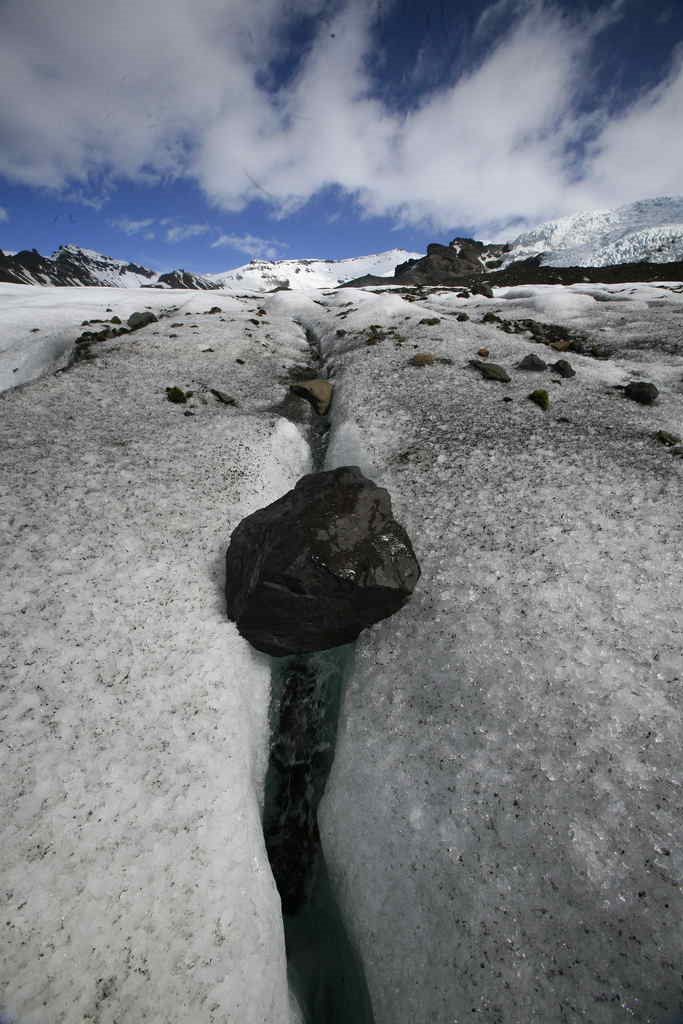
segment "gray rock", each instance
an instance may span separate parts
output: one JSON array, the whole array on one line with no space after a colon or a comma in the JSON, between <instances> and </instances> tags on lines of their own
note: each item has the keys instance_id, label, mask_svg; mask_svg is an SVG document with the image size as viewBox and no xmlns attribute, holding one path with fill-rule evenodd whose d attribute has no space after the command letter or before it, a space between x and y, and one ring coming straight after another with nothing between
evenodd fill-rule
<instances>
[{"instance_id":1,"label":"gray rock","mask_svg":"<svg viewBox=\"0 0 683 1024\"><path fill-rule=\"evenodd\" d=\"M208 389L212 395L222 404L230 406L236 406L237 402L235 398L229 395L221 390L213 388Z\"/></svg>"},{"instance_id":2,"label":"gray rock","mask_svg":"<svg viewBox=\"0 0 683 1024\"><path fill-rule=\"evenodd\" d=\"M290 389L294 394L307 400L313 407L317 414L323 416L327 414L330 408L333 396L333 387L328 380L315 378L317 379L309 379L290 384Z\"/></svg>"},{"instance_id":3,"label":"gray rock","mask_svg":"<svg viewBox=\"0 0 683 1024\"><path fill-rule=\"evenodd\" d=\"M543 389L535 389L528 397L530 401L531 401L545 411L550 407L550 399L547 390Z\"/></svg>"},{"instance_id":4,"label":"gray rock","mask_svg":"<svg viewBox=\"0 0 683 1024\"><path fill-rule=\"evenodd\" d=\"M533 353L529 353L517 364L517 368L521 370L538 372L543 371L547 368L547 364L539 357Z\"/></svg>"},{"instance_id":5,"label":"gray rock","mask_svg":"<svg viewBox=\"0 0 683 1024\"><path fill-rule=\"evenodd\" d=\"M664 430L658 430L655 436L657 441L667 447L671 447L679 445L681 441L681 437L677 435Z\"/></svg>"},{"instance_id":6,"label":"gray rock","mask_svg":"<svg viewBox=\"0 0 683 1024\"><path fill-rule=\"evenodd\" d=\"M641 404L652 404L658 396L658 390L655 385L649 382L641 381L636 381L628 384L624 389L624 395L628 398Z\"/></svg>"},{"instance_id":7,"label":"gray rock","mask_svg":"<svg viewBox=\"0 0 683 1024\"><path fill-rule=\"evenodd\" d=\"M470 359L469 364L479 370L484 379L505 383L510 382L510 376L504 368L494 363L486 363L479 360Z\"/></svg>"},{"instance_id":8,"label":"gray rock","mask_svg":"<svg viewBox=\"0 0 683 1024\"><path fill-rule=\"evenodd\" d=\"M237 624L238 631L257 649L276 656L331 648L354 641L363 629L395 613L409 599L421 572L408 536L393 517L389 493L366 478L356 466L303 476L294 489L277 501L245 518L233 532L226 558L226 592L228 617Z\"/></svg>"},{"instance_id":9,"label":"gray rock","mask_svg":"<svg viewBox=\"0 0 683 1024\"><path fill-rule=\"evenodd\" d=\"M154 322L157 322L157 316L150 311L145 311L141 312L135 312L128 317L127 324L131 330L137 330Z\"/></svg>"},{"instance_id":10,"label":"gray rock","mask_svg":"<svg viewBox=\"0 0 683 1024\"><path fill-rule=\"evenodd\" d=\"M550 369L559 376L563 378L570 378L576 375L574 370L569 361L565 359L561 359L550 365Z\"/></svg>"}]
</instances>

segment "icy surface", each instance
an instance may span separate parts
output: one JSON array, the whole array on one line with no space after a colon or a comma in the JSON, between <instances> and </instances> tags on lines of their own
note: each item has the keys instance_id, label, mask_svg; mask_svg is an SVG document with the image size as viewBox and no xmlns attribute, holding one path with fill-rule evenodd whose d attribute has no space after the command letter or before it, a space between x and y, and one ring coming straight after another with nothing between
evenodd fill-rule
<instances>
[{"instance_id":1,"label":"icy surface","mask_svg":"<svg viewBox=\"0 0 683 1024\"><path fill-rule=\"evenodd\" d=\"M142 306L129 292L57 289L42 323L73 325L103 311L70 305L95 298L121 316L156 301L181 308L138 333L93 346L94 360L0 396L3 428L4 620L7 624L2 758L5 819L1 1012L20 1023L136 1020L279 1024L302 1019L287 993L279 905L263 850L258 809L265 762L268 669L226 622L220 590L224 545L238 519L284 492L307 467L307 450L295 425L283 418L288 365L310 362L303 327L318 337L335 390L328 465L355 464L392 494L395 512L412 537L424 575L404 610L362 636L343 706L337 757L323 807L322 838L340 901L365 965L378 1024L483 1020L490 1024L668 1022L679 1014L683 863L680 737L683 630L680 554L683 461L654 438L658 429L683 436L683 292L679 283L497 289L492 300L435 290L418 302L392 291L284 291L270 295L145 292ZM584 332L610 359L567 353L577 377L523 373L515 365L531 351L552 362L560 354L481 320L491 310L505 319L530 318ZM467 363L483 345L513 378L507 386L484 381ZM635 379L650 379L661 391L655 406L640 407L614 388ZM546 414L526 399L536 387L547 387L552 404ZM168 385L194 392L186 406L165 401ZM437 359L422 369L408 363L420 351ZM238 406L224 406L210 390L236 398Z\"/></svg>"},{"instance_id":2,"label":"icy surface","mask_svg":"<svg viewBox=\"0 0 683 1024\"><path fill-rule=\"evenodd\" d=\"M101 330L114 314L125 322L132 312L149 309L158 314L162 309L174 306L181 311L204 311L220 300L211 297L218 293L202 293L168 290L160 291L138 288L115 289L109 288L73 288L50 286L36 288L20 284L0 283L0 391L20 385L66 365L73 351L75 340L86 330ZM105 321L88 327L82 326L83 321L92 319Z\"/></svg>"},{"instance_id":3,"label":"icy surface","mask_svg":"<svg viewBox=\"0 0 683 1024\"><path fill-rule=\"evenodd\" d=\"M327 300L337 304L332 326L320 312L312 314L337 385L330 462L346 461L356 448L375 480L389 488L397 516L413 537L424 574L406 609L362 636L344 706L336 758L322 813L323 842L340 897L364 960L378 1024L413 1024L417 1021L555 1022L669 1021L680 1011L682 818L680 745L683 621L680 557L682 463L653 438L659 428L683 434L683 351L680 332L681 294L664 286L602 287L599 298L576 289L535 288L472 303L436 293L425 303L404 303L396 296L352 292ZM553 351L478 321L487 310L581 327L613 352L608 362L567 353L578 375L567 382L514 370L515 364L531 350L552 361ZM509 386L486 382L465 364L482 344L513 376ZM644 374L661 392L653 408L637 407L610 386ZM407 364L416 349L454 360L418 369ZM538 385L549 388L552 408L545 414L525 397ZM384 325L385 341L372 342L370 323ZM425 314L441 317L438 325L419 325ZM472 318L464 324L453 319L464 308Z\"/></svg>"},{"instance_id":4,"label":"icy surface","mask_svg":"<svg viewBox=\"0 0 683 1024\"><path fill-rule=\"evenodd\" d=\"M269 664L249 648L225 617L221 578L224 554L231 531L243 516L283 494L308 467L308 447L295 426L268 409L283 394L278 375L309 352L301 329L290 320L253 326L254 304L220 297L224 318L195 313L173 331L168 318L135 334L97 345L95 360L1 396L3 537L1 763L3 820L0 1015L20 1024L133 1021L193 1024L282 1024L290 1015L280 907L264 849L259 806L266 763ZM166 401L167 385L195 392L184 407ZM239 406L225 406L208 389L229 393Z\"/></svg>"},{"instance_id":5,"label":"icy surface","mask_svg":"<svg viewBox=\"0 0 683 1024\"><path fill-rule=\"evenodd\" d=\"M512 251L506 258L506 262L544 253L543 264L559 266L602 266L646 260L653 262L665 262L683 259L683 197L677 196L638 201L615 209L588 211L545 223L511 241Z\"/></svg>"}]
</instances>

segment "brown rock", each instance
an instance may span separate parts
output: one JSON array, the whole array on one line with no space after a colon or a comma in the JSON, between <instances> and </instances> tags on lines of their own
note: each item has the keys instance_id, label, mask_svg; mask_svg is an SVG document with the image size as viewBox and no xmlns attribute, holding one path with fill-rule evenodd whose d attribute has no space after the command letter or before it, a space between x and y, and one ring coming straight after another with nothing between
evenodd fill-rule
<instances>
[{"instance_id":1,"label":"brown rock","mask_svg":"<svg viewBox=\"0 0 683 1024\"><path fill-rule=\"evenodd\" d=\"M490 354L490 349L483 347L478 350L477 355L482 358L488 358Z\"/></svg>"},{"instance_id":2,"label":"brown rock","mask_svg":"<svg viewBox=\"0 0 683 1024\"><path fill-rule=\"evenodd\" d=\"M297 395L306 399L313 407L318 415L326 415L331 405L333 394L333 387L329 381L321 379L311 379L290 384L290 391Z\"/></svg>"}]
</instances>

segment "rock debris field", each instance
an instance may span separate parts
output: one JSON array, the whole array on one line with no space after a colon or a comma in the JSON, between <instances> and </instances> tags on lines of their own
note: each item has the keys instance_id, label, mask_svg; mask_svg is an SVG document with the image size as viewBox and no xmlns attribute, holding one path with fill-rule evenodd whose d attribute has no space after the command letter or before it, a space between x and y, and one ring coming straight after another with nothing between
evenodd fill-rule
<instances>
[{"instance_id":1,"label":"rock debris field","mask_svg":"<svg viewBox=\"0 0 683 1024\"><path fill-rule=\"evenodd\" d=\"M319 815L322 843L336 897L364 967L376 1024L509 1024L673 1022L681 1016L683 822L682 726L683 288L674 283L495 288L492 298L439 288L377 288L249 293L0 287L1 373L6 390L0 397L3 538L2 759L3 818L0 1019L14 1024L148 1022L207 1024L293 1024L304 1019L288 990L282 919L260 825L268 753L270 661L244 641L226 615L224 564L231 533L243 518L283 496L312 467L311 434L318 413L300 382L324 378L333 386L325 469L353 466L390 493L394 512L411 539L423 574L409 603L359 636L342 702L336 756ZM148 306L158 319L130 333L91 342L70 366L77 336Z\"/></svg>"}]
</instances>

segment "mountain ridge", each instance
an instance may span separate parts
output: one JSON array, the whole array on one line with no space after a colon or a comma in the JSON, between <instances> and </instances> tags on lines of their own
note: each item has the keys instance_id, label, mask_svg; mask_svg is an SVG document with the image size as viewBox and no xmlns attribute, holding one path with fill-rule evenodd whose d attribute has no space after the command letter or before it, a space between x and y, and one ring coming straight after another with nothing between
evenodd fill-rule
<instances>
[{"instance_id":1,"label":"mountain ridge","mask_svg":"<svg viewBox=\"0 0 683 1024\"><path fill-rule=\"evenodd\" d=\"M242 288L264 291L287 287L294 288L334 287L361 274L372 273L382 277L390 277L398 264L407 259L419 258L420 254L398 248L364 256L341 259L291 259L275 260L253 259L247 264L220 273L200 274L180 268L164 273L72 244L59 246L50 258L43 256L36 250L23 250L10 254L0 249L0 282L33 285L51 285L75 287L139 287L208 290Z\"/></svg>"},{"instance_id":2,"label":"mountain ridge","mask_svg":"<svg viewBox=\"0 0 683 1024\"><path fill-rule=\"evenodd\" d=\"M249 263L218 273L199 274L181 268L164 273L72 244L62 245L48 258L33 249L11 253L0 251L0 281L33 285L138 287L207 290L244 288L264 292L286 288L292 290L384 283L446 285L485 275L502 283L506 273L546 275L556 270L613 268L639 264L641 275L651 266L675 265L683 261L683 195L641 200L610 209L584 211L544 223L506 243L487 243L459 236L446 245L430 243L426 256L399 248L362 256L339 259L252 259Z\"/></svg>"}]
</instances>

